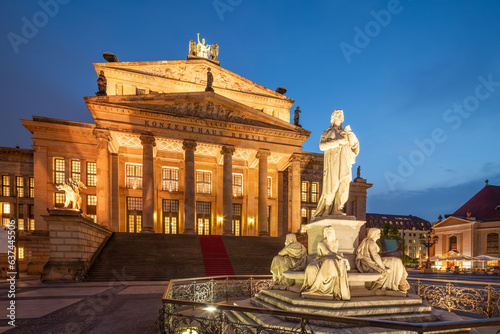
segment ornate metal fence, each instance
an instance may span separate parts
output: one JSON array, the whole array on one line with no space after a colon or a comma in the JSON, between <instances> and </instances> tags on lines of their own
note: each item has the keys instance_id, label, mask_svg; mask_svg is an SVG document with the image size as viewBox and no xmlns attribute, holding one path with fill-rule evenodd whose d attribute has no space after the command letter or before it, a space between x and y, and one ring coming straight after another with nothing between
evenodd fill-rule
<instances>
[{"instance_id":1,"label":"ornate metal fence","mask_svg":"<svg viewBox=\"0 0 500 334\"><path fill-rule=\"evenodd\" d=\"M223 276L170 281L163 298L163 306L160 312L158 327L161 333L179 333L183 334L200 333L280 333L314 333L309 325L309 321L314 320L349 324L357 326L369 326L412 331L420 333L461 328L469 328L500 325L500 318L465 321L461 322L430 324L417 324L343 317L325 316L319 316L294 312L235 306L227 302L231 299L240 299L253 297L260 290L268 287L271 282L271 276ZM448 281L424 279L410 279L410 292L418 295L432 306L444 309L448 311L461 311L486 315L489 318L499 316L499 290L500 284L484 284L480 287L474 288L458 285L482 285L477 282L457 282L453 284ZM266 327L246 324L239 320L229 316L230 311L236 311L250 313L257 313L281 317L297 319L297 325L291 329L270 326ZM209 308L217 303L216 310Z\"/></svg>"},{"instance_id":2,"label":"ornate metal fence","mask_svg":"<svg viewBox=\"0 0 500 334\"><path fill-rule=\"evenodd\" d=\"M487 284L469 281L465 281L452 283L444 280L413 279L409 281L411 287L410 292L416 294L429 303L431 306L445 309L450 312L453 311L460 311L485 315L489 318L500 316L499 310L500 284L490 283ZM469 287L475 285L479 287ZM438 283L433 284L426 282Z\"/></svg>"}]
</instances>

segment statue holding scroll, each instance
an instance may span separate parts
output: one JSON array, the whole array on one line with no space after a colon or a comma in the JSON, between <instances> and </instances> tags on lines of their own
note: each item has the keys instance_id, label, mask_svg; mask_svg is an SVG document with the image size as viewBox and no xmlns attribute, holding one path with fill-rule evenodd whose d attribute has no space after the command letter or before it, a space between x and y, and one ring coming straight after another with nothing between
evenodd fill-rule
<instances>
[{"instance_id":1,"label":"statue holding scroll","mask_svg":"<svg viewBox=\"0 0 500 334\"><path fill-rule=\"evenodd\" d=\"M352 174L351 169L359 152L359 142L349 125L342 129L342 124L344 120L344 115L342 110L338 109L333 112L331 119L331 126L322 133L320 141L320 148L324 153L323 190L316 210L314 214L313 219L324 216L344 214L342 210L348 199L349 193L349 186L352 179Z\"/></svg>"}]
</instances>

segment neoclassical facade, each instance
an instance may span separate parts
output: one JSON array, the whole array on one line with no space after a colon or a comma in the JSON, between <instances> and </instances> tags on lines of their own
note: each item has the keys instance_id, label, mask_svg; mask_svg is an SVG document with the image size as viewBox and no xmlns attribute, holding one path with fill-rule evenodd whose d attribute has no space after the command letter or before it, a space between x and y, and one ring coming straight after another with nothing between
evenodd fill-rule
<instances>
[{"instance_id":1,"label":"neoclassical facade","mask_svg":"<svg viewBox=\"0 0 500 334\"><path fill-rule=\"evenodd\" d=\"M222 68L218 61L190 56L185 61L108 62L93 64L99 79L99 92L94 96L85 97L85 102L94 119L94 124L34 116L31 120L22 120L23 125L33 134L32 178L24 181L33 185L32 233L36 238L29 236L30 262L38 269L46 260L50 242L44 217L46 210L64 206L65 193L56 187L70 179L82 182L86 188L81 191L83 213L114 232L175 234L181 233L246 235L251 236L283 236L290 232L299 232L302 225L309 222L321 192L323 154L302 152L302 145L311 133L290 121L290 109L294 101L284 95L283 89L271 90ZM346 213L365 220L366 191L371 185L359 176L352 183Z\"/></svg>"}]
</instances>

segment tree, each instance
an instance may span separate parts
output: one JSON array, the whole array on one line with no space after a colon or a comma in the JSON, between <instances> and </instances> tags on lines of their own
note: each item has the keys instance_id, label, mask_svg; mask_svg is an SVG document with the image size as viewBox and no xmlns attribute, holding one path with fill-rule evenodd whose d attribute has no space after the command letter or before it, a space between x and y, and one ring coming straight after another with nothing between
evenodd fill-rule
<instances>
[{"instance_id":1,"label":"tree","mask_svg":"<svg viewBox=\"0 0 500 334\"><path fill-rule=\"evenodd\" d=\"M385 223L382 228L381 234L381 238L388 239L401 239L399 232L399 230L397 226L394 226L388 223Z\"/></svg>"}]
</instances>

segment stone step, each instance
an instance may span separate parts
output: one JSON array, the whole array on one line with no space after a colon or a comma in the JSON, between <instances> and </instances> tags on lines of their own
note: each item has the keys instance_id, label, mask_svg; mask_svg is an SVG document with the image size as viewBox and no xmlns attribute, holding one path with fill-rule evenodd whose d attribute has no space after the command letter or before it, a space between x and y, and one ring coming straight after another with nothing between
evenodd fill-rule
<instances>
[{"instance_id":1,"label":"stone step","mask_svg":"<svg viewBox=\"0 0 500 334\"><path fill-rule=\"evenodd\" d=\"M422 318L423 321L434 321L438 320L431 313L432 308L415 295L411 295L407 298L383 296L353 298L349 301L330 301L322 300L302 299L299 294L287 291L267 290L263 290L254 298L262 300L281 309L290 311L314 314L353 317L368 317L377 316L387 320L394 315L411 314L418 315L415 320Z\"/></svg>"}]
</instances>

